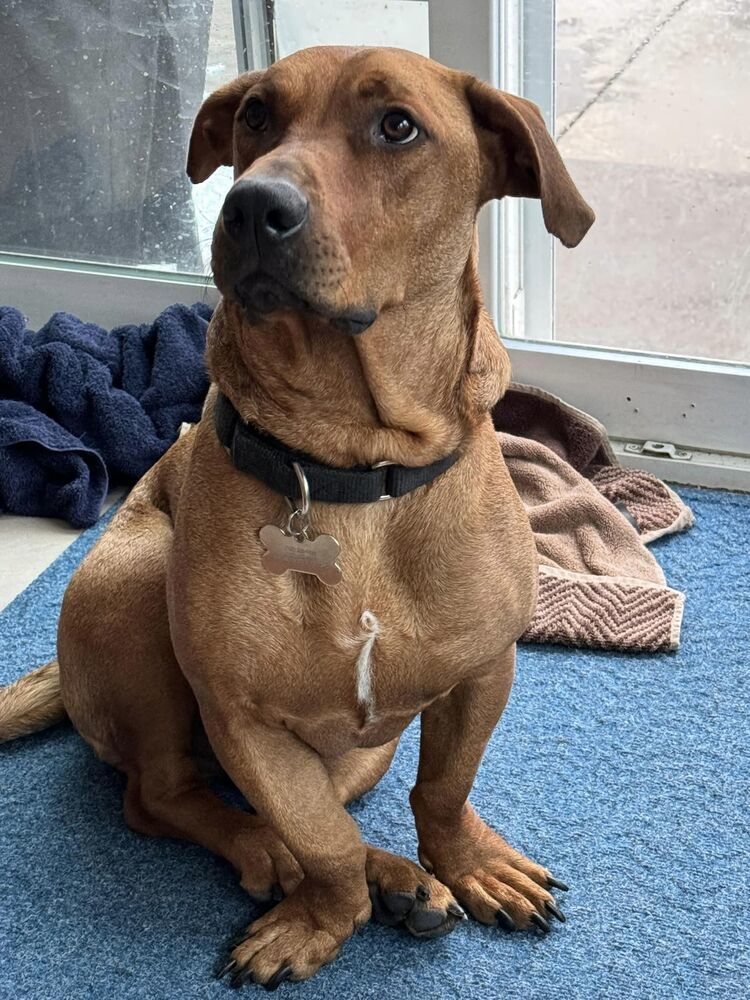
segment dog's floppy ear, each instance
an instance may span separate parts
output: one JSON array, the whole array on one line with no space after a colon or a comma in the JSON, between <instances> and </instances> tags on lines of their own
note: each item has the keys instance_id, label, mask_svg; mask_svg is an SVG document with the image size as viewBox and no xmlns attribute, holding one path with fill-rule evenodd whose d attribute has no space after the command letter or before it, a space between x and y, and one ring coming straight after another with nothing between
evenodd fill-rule
<instances>
[{"instance_id":1,"label":"dog's floppy ear","mask_svg":"<svg viewBox=\"0 0 750 1000\"><path fill-rule=\"evenodd\" d=\"M231 166L233 162L233 132L234 118L246 92L259 81L263 71L246 73L220 88L203 101L195 120L190 139L186 171L192 183L199 183L205 180L221 165Z\"/></svg>"},{"instance_id":2,"label":"dog's floppy ear","mask_svg":"<svg viewBox=\"0 0 750 1000\"><path fill-rule=\"evenodd\" d=\"M466 83L466 93L475 121L482 155L485 162L485 178L482 202L507 195L541 199L544 220L547 230L568 247L577 246L594 221L594 213L581 196L566 169L537 106L528 100L498 90L470 76Z\"/></svg>"}]
</instances>

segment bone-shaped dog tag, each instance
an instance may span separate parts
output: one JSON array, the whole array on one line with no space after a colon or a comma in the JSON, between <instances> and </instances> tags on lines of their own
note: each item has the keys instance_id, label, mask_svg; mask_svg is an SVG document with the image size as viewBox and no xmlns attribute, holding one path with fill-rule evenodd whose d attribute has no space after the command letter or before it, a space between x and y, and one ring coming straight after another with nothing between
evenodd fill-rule
<instances>
[{"instance_id":1,"label":"bone-shaped dog tag","mask_svg":"<svg viewBox=\"0 0 750 1000\"><path fill-rule=\"evenodd\" d=\"M260 529L259 537L266 549L261 558L261 565L272 574L280 575L288 570L313 575L326 585L336 585L342 580L342 572L337 562L340 549L339 543L334 537L326 534L319 535L311 539L302 535L289 534L277 525L269 524Z\"/></svg>"}]
</instances>

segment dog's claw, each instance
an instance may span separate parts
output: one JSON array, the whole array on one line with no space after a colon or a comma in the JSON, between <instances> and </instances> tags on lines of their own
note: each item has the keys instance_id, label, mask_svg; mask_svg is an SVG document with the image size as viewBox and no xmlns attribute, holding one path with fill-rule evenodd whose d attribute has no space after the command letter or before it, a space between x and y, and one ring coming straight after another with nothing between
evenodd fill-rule
<instances>
[{"instance_id":1,"label":"dog's claw","mask_svg":"<svg viewBox=\"0 0 750 1000\"><path fill-rule=\"evenodd\" d=\"M253 982L255 981L250 967L245 967L234 974L230 981L231 988L238 989L244 986L247 981Z\"/></svg>"},{"instance_id":2,"label":"dog's claw","mask_svg":"<svg viewBox=\"0 0 750 1000\"><path fill-rule=\"evenodd\" d=\"M267 991L274 991L286 980L292 975L292 967L288 965L284 965L266 982L262 984Z\"/></svg>"},{"instance_id":3,"label":"dog's claw","mask_svg":"<svg viewBox=\"0 0 750 1000\"><path fill-rule=\"evenodd\" d=\"M547 877L548 886L556 888L562 891L569 891L569 886L563 882L550 875Z\"/></svg>"},{"instance_id":4,"label":"dog's claw","mask_svg":"<svg viewBox=\"0 0 750 1000\"><path fill-rule=\"evenodd\" d=\"M217 979L222 979L228 974L233 971L237 964L236 960L232 959L221 968L217 968L215 974Z\"/></svg>"},{"instance_id":5,"label":"dog's claw","mask_svg":"<svg viewBox=\"0 0 750 1000\"><path fill-rule=\"evenodd\" d=\"M549 923L538 912L534 912L530 918L531 922L533 923L545 934L549 933L550 929Z\"/></svg>"},{"instance_id":6,"label":"dog's claw","mask_svg":"<svg viewBox=\"0 0 750 1000\"><path fill-rule=\"evenodd\" d=\"M455 901L451 901L447 907L447 912L461 920L466 920L467 916L465 912L461 906Z\"/></svg>"},{"instance_id":7,"label":"dog's claw","mask_svg":"<svg viewBox=\"0 0 750 1000\"><path fill-rule=\"evenodd\" d=\"M429 901L430 897L430 891L425 885L419 884L416 889L415 893L417 900L424 902Z\"/></svg>"},{"instance_id":8,"label":"dog's claw","mask_svg":"<svg viewBox=\"0 0 750 1000\"><path fill-rule=\"evenodd\" d=\"M555 903L546 902L546 908L556 919L562 923L566 922L566 918L565 916Z\"/></svg>"},{"instance_id":9,"label":"dog's claw","mask_svg":"<svg viewBox=\"0 0 750 1000\"><path fill-rule=\"evenodd\" d=\"M497 910L496 915L496 920L499 926L507 932L511 932L517 930L517 926L511 916L502 908Z\"/></svg>"},{"instance_id":10,"label":"dog's claw","mask_svg":"<svg viewBox=\"0 0 750 1000\"><path fill-rule=\"evenodd\" d=\"M271 900L275 903L280 902L284 897L284 893L282 888L279 883L274 883L271 888Z\"/></svg>"}]
</instances>

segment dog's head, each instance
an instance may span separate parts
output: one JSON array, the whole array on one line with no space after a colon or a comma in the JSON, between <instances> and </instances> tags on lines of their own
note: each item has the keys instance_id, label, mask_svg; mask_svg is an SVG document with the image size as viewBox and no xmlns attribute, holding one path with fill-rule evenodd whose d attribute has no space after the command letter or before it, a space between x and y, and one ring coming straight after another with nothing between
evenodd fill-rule
<instances>
[{"instance_id":1,"label":"dog's head","mask_svg":"<svg viewBox=\"0 0 750 1000\"><path fill-rule=\"evenodd\" d=\"M301 51L262 71L245 74L210 96L200 108L191 138L187 169L192 182L205 181L220 164L234 166L235 181L224 202L213 241L213 270L220 292L240 302L253 319L283 308L310 310L345 332L362 333L383 309L429 294L431 288L455 285L466 266L476 215L482 203L507 194L541 199L546 228L568 246L578 244L593 221L593 214L570 179L536 106L410 52L392 49L320 47Z\"/></svg>"}]
</instances>

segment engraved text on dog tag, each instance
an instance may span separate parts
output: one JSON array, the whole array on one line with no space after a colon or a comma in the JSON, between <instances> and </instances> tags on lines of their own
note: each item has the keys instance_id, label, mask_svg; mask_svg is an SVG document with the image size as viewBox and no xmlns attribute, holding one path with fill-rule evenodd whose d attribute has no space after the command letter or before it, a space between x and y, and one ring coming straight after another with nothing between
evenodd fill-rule
<instances>
[{"instance_id":1,"label":"engraved text on dog tag","mask_svg":"<svg viewBox=\"0 0 750 1000\"><path fill-rule=\"evenodd\" d=\"M289 570L316 576L323 584L336 585L342 580L342 572L337 562L340 550L339 544L333 536L324 534L309 539L304 531L294 534L285 532L280 526L269 524L260 529L259 536L266 549L261 558L261 564L267 571L279 575Z\"/></svg>"}]
</instances>

